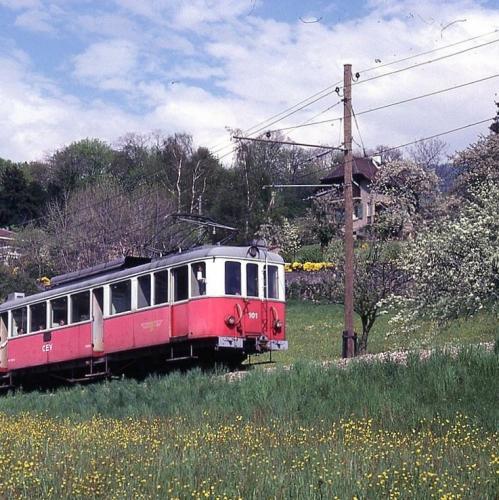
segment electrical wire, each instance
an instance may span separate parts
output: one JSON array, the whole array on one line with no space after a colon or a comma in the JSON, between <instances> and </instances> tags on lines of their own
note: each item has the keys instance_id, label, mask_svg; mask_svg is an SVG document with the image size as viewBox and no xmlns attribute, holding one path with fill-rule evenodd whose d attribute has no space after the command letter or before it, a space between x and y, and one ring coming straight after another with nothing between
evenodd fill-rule
<instances>
[{"instance_id":1,"label":"electrical wire","mask_svg":"<svg viewBox=\"0 0 499 500\"><path fill-rule=\"evenodd\" d=\"M367 79L358 81L352 83L352 86L363 84L377 79L396 74L432 63L441 61L446 59L452 57L480 48L499 42L499 37L497 39L477 45L473 47L467 48L460 51L449 54L433 59L414 64L414 65L399 69L379 75L376 75Z\"/></svg>"},{"instance_id":2,"label":"electrical wire","mask_svg":"<svg viewBox=\"0 0 499 500\"><path fill-rule=\"evenodd\" d=\"M372 158L375 156L391 151L403 148L425 141L453 133L462 130L485 123L493 120L497 117L495 116L478 121L459 127L419 139L413 141L388 148L378 151L374 154L367 157ZM322 172L322 169L306 173L300 176L296 177L295 181L296 180L300 180L309 176L317 174ZM305 162L297 166L299 167L305 164ZM330 154L330 151L326 152Z\"/></svg>"},{"instance_id":3,"label":"electrical wire","mask_svg":"<svg viewBox=\"0 0 499 500\"><path fill-rule=\"evenodd\" d=\"M327 87L304 99L292 106L249 128L244 131L244 135L252 135L259 132L315 103L333 93L333 89L342 81L338 81ZM491 35L499 31L497 29L492 31L450 44L409 56L380 65L361 70L361 73L365 73L402 62L450 48ZM386 76L434 62L497 42L499 39L491 41L428 61L380 75L377 75L368 79L353 83L352 85L363 83ZM358 115L363 114L387 107L435 94L435 93L425 95L372 109L359 112ZM315 125L321 123L328 123L339 120L337 119L311 123L306 123L292 127L274 130L274 132L284 130L290 130L301 127ZM18 225L25 226L46 219L47 215L31 219ZM236 148L220 157L219 160L233 154ZM230 146L226 146L216 151L209 151L214 155ZM108 200L103 200L97 204L105 203L105 202L114 198L110 196ZM450 90L461 87L457 86L445 90ZM151 174L162 172L159 169ZM469 85L476 82L471 82L462 86ZM319 115L327 111L327 109L322 112Z\"/></svg>"},{"instance_id":4,"label":"electrical wire","mask_svg":"<svg viewBox=\"0 0 499 500\"><path fill-rule=\"evenodd\" d=\"M356 113L355 115L354 109L350 101L350 107L352 114L353 115L356 128L361 142L361 146L365 157L367 156L366 151L366 149L362 137L358 123Z\"/></svg>"},{"instance_id":5,"label":"electrical wire","mask_svg":"<svg viewBox=\"0 0 499 500\"><path fill-rule=\"evenodd\" d=\"M260 132L312 104L328 96L335 90L336 86L342 83L342 79L302 100L296 104L266 119L247 129L242 131L242 135L252 135ZM466 43L497 33L499 29L495 30L472 37L440 47L401 58L397 60L360 70L359 73L363 74L386 67L440 51ZM220 152L230 146L220 147L218 145L213 147L213 154ZM465 50L471 50L482 46L480 44ZM227 154L220 158L226 158ZM409 69L416 66L412 66L406 69ZM428 65L428 62L423 63ZM388 77L388 74L383 75ZM381 75L376 77L378 79Z\"/></svg>"},{"instance_id":6,"label":"electrical wire","mask_svg":"<svg viewBox=\"0 0 499 500\"><path fill-rule=\"evenodd\" d=\"M379 154L382 154L397 149L404 148L411 145L428 140L442 136L472 127L481 124L491 121L495 118L495 116L489 118L449 130L419 139L403 144L382 150L376 152L376 155L371 155L370 158Z\"/></svg>"},{"instance_id":7,"label":"electrical wire","mask_svg":"<svg viewBox=\"0 0 499 500\"><path fill-rule=\"evenodd\" d=\"M343 100L339 100L339 101L316 114L301 124L298 125L294 127L288 127L288 131L292 132L295 128L299 128L304 126L306 125L320 116L333 109L343 102Z\"/></svg>"},{"instance_id":8,"label":"electrical wire","mask_svg":"<svg viewBox=\"0 0 499 500\"><path fill-rule=\"evenodd\" d=\"M391 76L402 72L446 59L473 50L499 42L499 38L494 40L469 48L433 59L414 64L414 65L378 75L376 75L370 78L352 83L352 86L357 85L371 81L388 76ZM267 125L270 126L295 113L295 111ZM224 155L220 159L224 158L234 152L236 148L233 148L230 152ZM302 109L326 96L322 96L324 97L318 98L307 105L302 107ZM340 90L344 87L336 87L336 92ZM222 150L233 146L229 145L222 149ZM298 125L294 127L290 129L300 128ZM303 126L310 126L312 123ZM338 119L332 120L330 122L337 120ZM215 155L218 152L214 152ZM365 114L365 112L360 114Z\"/></svg>"},{"instance_id":9,"label":"electrical wire","mask_svg":"<svg viewBox=\"0 0 499 500\"><path fill-rule=\"evenodd\" d=\"M472 81L428 93L405 99L380 106L361 111L356 114L359 116L384 109L406 103L454 90L499 77L499 74L495 74ZM322 124L328 123L332 123L336 121L340 121L344 118L339 117L331 119L318 121L286 128L269 130L270 133L286 131L286 130L300 128Z\"/></svg>"}]
</instances>

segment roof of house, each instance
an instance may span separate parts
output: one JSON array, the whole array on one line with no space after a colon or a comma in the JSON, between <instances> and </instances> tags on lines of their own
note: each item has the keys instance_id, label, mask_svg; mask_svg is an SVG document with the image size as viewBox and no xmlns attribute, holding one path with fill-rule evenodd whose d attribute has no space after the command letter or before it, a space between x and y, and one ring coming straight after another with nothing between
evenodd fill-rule
<instances>
[{"instance_id":1,"label":"roof of house","mask_svg":"<svg viewBox=\"0 0 499 500\"><path fill-rule=\"evenodd\" d=\"M378 171L378 168L375 164L372 159L368 158L354 157L352 167L352 174L354 178L363 177L370 181L373 181ZM325 177L321 179L321 183L326 184L335 184L343 181L344 175L344 165L341 164Z\"/></svg>"}]
</instances>

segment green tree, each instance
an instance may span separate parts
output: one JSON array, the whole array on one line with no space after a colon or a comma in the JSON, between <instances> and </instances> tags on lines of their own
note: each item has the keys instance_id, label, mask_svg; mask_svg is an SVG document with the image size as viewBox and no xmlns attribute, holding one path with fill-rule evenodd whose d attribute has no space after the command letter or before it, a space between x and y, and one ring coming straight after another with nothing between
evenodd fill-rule
<instances>
[{"instance_id":1,"label":"green tree","mask_svg":"<svg viewBox=\"0 0 499 500\"><path fill-rule=\"evenodd\" d=\"M36 279L20 268L18 267L7 266L0 263L0 302L4 301L10 293L17 292L23 292L28 294L35 293L38 289L36 285Z\"/></svg>"},{"instance_id":2,"label":"green tree","mask_svg":"<svg viewBox=\"0 0 499 500\"><path fill-rule=\"evenodd\" d=\"M0 226L14 226L40 216L43 211L46 200L46 193L42 186L36 181L29 181L26 177L22 168L15 164L9 163L5 167L0 175Z\"/></svg>"},{"instance_id":3,"label":"green tree","mask_svg":"<svg viewBox=\"0 0 499 500\"><path fill-rule=\"evenodd\" d=\"M61 199L63 195L71 192L82 186L90 184L98 179L110 174L114 152L110 146L104 142L98 139L88 139L88 138L73 143L55 152L48 160L48 165L50 174L48 182L48 190L52 196Z\"/></svg>"},{"instance_id":4,"label":"green tree","mask_svg":"<svg viewBox=\"0 0 499 500\"><path fill-rule=\"evenodd\" d=\"M370 332L376 320L387 308L387 302L395 294L400 295L405 289L407 280L406 276L398 262L398 258L402 244L384 239L378 239L360 244L355 248L354 257L354 311L360 316L362 327L360 334L358 347L361 354L367 352ZM342 299L344 292L344 257L343 246L338 246L332 259L336 264L336 274L330 277L335 285L335 296Z\"/></svg>"}]
</instances>

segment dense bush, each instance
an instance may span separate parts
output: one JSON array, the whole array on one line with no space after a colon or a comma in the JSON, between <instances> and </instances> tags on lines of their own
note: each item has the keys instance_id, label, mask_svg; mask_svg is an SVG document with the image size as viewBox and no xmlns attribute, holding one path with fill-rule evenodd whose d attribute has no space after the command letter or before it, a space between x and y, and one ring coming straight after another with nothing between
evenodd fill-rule
<instances>
[{"instance_id":1,"label":"dense bush","mask_svg":"<svg viewBox=\"0 0 499 500\"><path fill-rule=\"evenodd\" d=\"M294 271L286 274L286 297L289 299L309 300L315 302L323 302L342 303L342 287L341 283L342 277L337 274L334 268L332 269L324 269L312 272L303 270Z\"/></svg>"}]
</instances>

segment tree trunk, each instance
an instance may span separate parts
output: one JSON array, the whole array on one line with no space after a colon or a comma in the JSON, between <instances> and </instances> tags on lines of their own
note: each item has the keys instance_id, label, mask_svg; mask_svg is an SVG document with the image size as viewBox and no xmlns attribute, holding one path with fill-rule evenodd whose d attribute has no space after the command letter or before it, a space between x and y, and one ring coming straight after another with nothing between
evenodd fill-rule
<instances>
[{"instance_id":1,"label":"tree trunk","mask_svg":"<svg viewBox=\"0 0 499 500\"><path fill-rule=\"evenodd\" d=\"M366 353L367 351L367 347L369 331L368 326L368 318L363 316L361 319L362 321L362 333L359 340L358 341L358 354L362 355Z\"/></svg>"},{"instance_id":2,"label":"tree trunk","mask_svg":"<svg viewBox=\"0 0 499 500\"><path fill-rule=\"evenodd\" d=\"M361 316L362 328L362 333L358 342L358 355L367 354L367 349L369 333L375 321L376 317L376 313L372 314L364 315Z\"/></svg>"}]
</instances>

